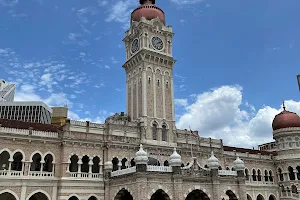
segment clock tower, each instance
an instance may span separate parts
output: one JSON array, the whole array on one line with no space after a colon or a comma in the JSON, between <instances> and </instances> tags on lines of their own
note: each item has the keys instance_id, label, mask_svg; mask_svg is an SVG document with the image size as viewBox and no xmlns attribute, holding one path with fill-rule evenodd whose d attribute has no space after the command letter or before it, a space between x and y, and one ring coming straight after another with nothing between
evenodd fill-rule
<instances>
[{"instance_id":1,"label":"clock tower","mask_svg":"<svg viewBox=\"0 0 300 200\"><path fill-rule=\"evenodd\" d=\"M175 61L172 56L172 39L174 35L171 26L166 26L164 11L155 5L155 0L140 0L141 5L134 10L131 14L130 28L126 31L124 41L126 49L126 61L123 67L126 72L126 94L127 92L126 103L127 113L130 117L132 121L139 121L143 127L142 141L152 143L166 144L174 142L175 138L172 130L175 130L174 109L174 97L173 74L173 68Z\"/></svg>"}]
</instances>

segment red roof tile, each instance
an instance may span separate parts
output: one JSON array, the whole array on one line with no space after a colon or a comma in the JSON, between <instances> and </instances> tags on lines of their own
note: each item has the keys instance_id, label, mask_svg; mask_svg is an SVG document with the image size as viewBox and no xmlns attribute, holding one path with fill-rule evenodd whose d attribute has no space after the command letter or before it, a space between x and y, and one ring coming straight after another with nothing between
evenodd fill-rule
<instances>
[{"instance_id":1,"label":"red roof tile","mask_svg":"<svg viewBox=\"0 0 300 200\"><path fill-rule=\"evenodd\" d=\"M19 121L18 120L0 119L0 123L2 127L16 128L19 129L29 129L31 126L32 130L45 131L53 132L57 132L60 130L62 130L62 127L56 125L48 124L35 123Z\"/></svg>"},{"instance_id":2,"label":"red roof tile","mask_svg":"<svg viewBox=\"0 0 300 200\"><path fill-rule=\"evenodd\" d=\"M227 146L223 146L224 151L233 151L235 150L237 152L244 153L248 152L250 154L258 154L260 153L262 155L277 155L277 152L274 151L272 152L257 150L242 148Z\"/></svg>"}]
</instances>

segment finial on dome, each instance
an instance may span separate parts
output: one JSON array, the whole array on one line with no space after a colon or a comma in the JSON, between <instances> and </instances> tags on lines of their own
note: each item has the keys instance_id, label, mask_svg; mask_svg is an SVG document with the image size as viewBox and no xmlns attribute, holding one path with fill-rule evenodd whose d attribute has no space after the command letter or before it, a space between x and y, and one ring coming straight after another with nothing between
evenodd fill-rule
<instances>
[{"instance_id":1,"label":"finial on dome","mask_svg":"<svg viewBox=\"0 0 300 200\"><path fill-rule=\"evenodd\" d=\"M142 5L148 3L155 4L155 0L140 0L140 4Z\"/></svg>"},{"instance_id":2,"label":"finial on dome","mask_svg":"<svg viewBox=\"0 0 300 200\"><path fill-rule=\"evenodd\" d=\"M283 107L284 111L286 111L285 102L283 99Z\"/></svg>"}]
</instances>

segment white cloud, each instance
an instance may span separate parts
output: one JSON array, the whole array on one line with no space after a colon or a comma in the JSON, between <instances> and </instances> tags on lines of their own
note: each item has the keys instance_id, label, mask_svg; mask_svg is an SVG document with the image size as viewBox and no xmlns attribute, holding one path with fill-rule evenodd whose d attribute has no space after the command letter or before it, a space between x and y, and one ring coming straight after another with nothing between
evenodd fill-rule
<instances>
[{"instance_id":1,"label":"white cloud","mask_svg":"<svg viewBox=\"0 0 300 200\"><path fill-rule=\"evenodd\" d=\"M121 23L123 28L126 29L129 27L130 19L130 15L134 8L135 7L137 6L137 1L133 0L122 0L113 4L109 10L108 11L109 13L107 18L106 19L107 22L111 22L114 21L120 23Z\"/></svg>"},{"instance_id":2,"label":"white cloud","mask_svg":"<svg viewBox=\"0 0 300 200\"><path fill-rule=\"evenodd\" d=\"M169 0L172 2L179 5L181 5L194 4L199 3L205 1L203 0Z\"/></svg>"},{"instance_id":3,"label":"white cloud","mask_svg":"<svg viewBox=\"0 0 300 200\"><path fill-rule=\"evenodd\" d=\"M277 114L281 111L280 107L276 108L272 108L268 106L263 107L256 112L254 106L250 106L248 102L246 106L242 103L242 88L239 86L222 86L200 94L198 94L193 103L185 105L185 100L177 100L177 104L180 104L185 107L185 112L178 118L177 127L183 129L191 127L194 130L198 130L201 137L209 137L223 139L225 144L229 145L245 147L255 147L259 144L272 141L272 122L276 114ZM289 99L286 103L287 109L296 112L300 115L300 102L296 102ZM246 109L244 110L240 108L243 104Z\"/></svg>"},{"instance_id":4,"label":"white cloud","mask_svg":"<svg viewBox=\"0 0 300 200\"><path fill-rule=\"evenodd\" d=\"M0 0L0 5L5 6L16 6L14 5L18 4L18 0Z\"/></svg>"},{"instance_id":5,"label":"white cloud","mask_svg":"<svg viewBox=\"0 0 300 200\"><path fill-rule=\"evenodd\" d=\"M187 99L175 99L174 101L175 105L180 106L184 106L185 108L188 104Z\"/></svg>"}]
</instances>

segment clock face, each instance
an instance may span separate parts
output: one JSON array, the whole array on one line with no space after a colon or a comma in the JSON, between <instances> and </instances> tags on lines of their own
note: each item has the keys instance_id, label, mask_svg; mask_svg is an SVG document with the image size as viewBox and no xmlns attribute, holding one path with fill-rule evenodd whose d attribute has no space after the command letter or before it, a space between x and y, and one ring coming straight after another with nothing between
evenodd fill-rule
<instances>
[{"instance_id":1,"label":"clock face","mask_svg":"<svg viewBox=\"0 0 300 200\"><path fill-rule=\"evenodd\" d=\"M139 49L139 41L136 37L136 39L134 39L131 45L131 52L134 53L138 51Z\"/></svg>"},{"instance_id":2,"label":"clock face","mask_svg":"<svg viewBox=\"0 0 300 200\"><path fill-rule=\"evenodd\" d=\"M158 50L162 50L163 48L163 43L162 39L156 36L152 38L152 44L154 48Z\"/></svg>"}]
</instances>

